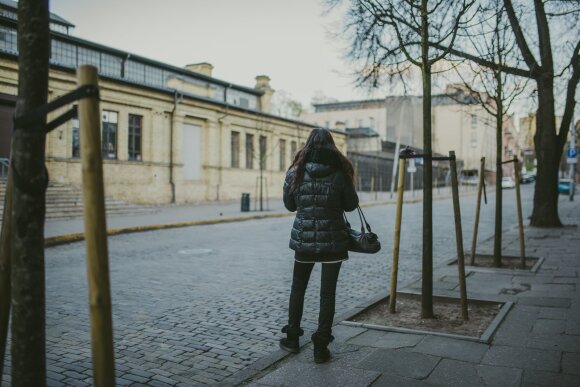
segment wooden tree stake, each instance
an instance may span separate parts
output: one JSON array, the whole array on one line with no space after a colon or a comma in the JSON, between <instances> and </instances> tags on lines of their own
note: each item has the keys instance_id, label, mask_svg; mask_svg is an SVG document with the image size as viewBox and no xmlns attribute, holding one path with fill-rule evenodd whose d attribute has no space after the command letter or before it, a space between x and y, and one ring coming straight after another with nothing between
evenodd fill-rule
<instances>
[{"instance_id":1,"label":"wooden tree stake","mask_svg":"<svg viewBox=\"0 0 580 387\"><path fill-rule=\"evenodd\" d=\"M396 294L397 288L398 266L399 257L400 239L401 224L402 216L403 204L406 160L402 158L399 161L399 171L397 193L397 205L395 229L395 235L393 253L393 259L391 271L391 280L389 300L389 309L390 313L396 313Z\"/></svg>"},{"instance_id":2,"label":"wooden tree stake","mask_svg":"<svg viewBox=\"0 0 580 387\"><path fill-rule=\"evenodd\" d=\"M482 157L481 159L479 175L478 192L477 197L476 208L475 223L473 233L471 253L470 264L473 266L475 263L476 248L478 233L479 220L480 216L481 200L484 182L484 175L485 157Z\"/></svg>"},{"instance_id":3,"label":"wooden tree stake","mask_svg":"<svg viewBox=\"0 0 580 387\"><path fill-rule=\"evenodd\" d=\"M100 130L100 115L98 98L92 97L79 100L80 140L81 149L85 234L87 257L87 274L89 285L89 301L90 311L94 385L98 387L107 387L115 385L114 357L109 272L105 205ZM97 69L92 66L85 65L78 68L78 86L90 85L98 87Z\"/></svg>"},{"instance_id":4,"label":"wooden tree stake","mask_svg":"<svg viewBox=\"0 0 580 387\"><path fill-rule=\"evenodd\" d=\"M458 188L458 182L456 160L454 151L449 151L450 160L451 174L452 192L454 212L456 236L457 249L460 292L460 296L462 313L462 317L464 320L468 320L468 311L467 296L465 274L465 268L463 244L460 208Z\"/></svg>"},{"instance_id":5,"label":"wooden tree stake","mask_svg":"<svg viewBox=\"0 0 580 387\"><path fill-rule=\"evenodd\" d=\"M518 216L519 235L520 249L521 268L526 269L525 245L524 234L523 220L521 200L520 183L520 169L519 162L516 155L514 157L514 164L516 192L516 200Z\"/></svg>"}]
</instances>

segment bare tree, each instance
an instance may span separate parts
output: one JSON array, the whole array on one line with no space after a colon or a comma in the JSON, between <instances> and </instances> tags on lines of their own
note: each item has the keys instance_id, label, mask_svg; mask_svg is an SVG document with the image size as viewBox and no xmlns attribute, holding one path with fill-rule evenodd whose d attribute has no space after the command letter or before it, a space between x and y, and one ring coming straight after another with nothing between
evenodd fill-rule
<instances>
[{"instance_id":1,"label":"bare tree","mask_svg":"<svg viewBox=\"0 0 580 387\"><path fill-rule=\"evenodd\" d=\"M481 56L471 45L454 47L438 44L434 46L440 49L449 49L452 54L491 69L499 69L501 72L531 79L536 82L537 96L536 131L534 138L537 161L537 182L535 186L534 202L531 225L539 227L558 227L562 226L558 213L558 196L557 187L559 163L567 139L574 110L577 87L580 80L580 26L578 19L580 12L580 0L541 0L523 1L503 0L504 10L517 45L519 61L526 64L520 67L518 63L500 63ZM559 82L568 77L563 95L563 115L559 128L556 127L556 105L555 90Z\"/></svg>"},{"instance_id":2,"label":"bare tree","mask_svg":"<svg viewBox=\"0 0 580 387\"><path fill-rule=\"evenodd\" d=\"M422 318L433 318L433 278L432 237L433 233L432 220L432 167L431 106L431 86L432 66L448 55L456 40L458 33L469 19L468 13L474 2L470 0L351 0L346 24L352 40L350 56L364 68L358 80L360 84L379 86L385 78L398 77L403 80L410 67L415 66L421 69L423 93L423 147L425 167L423 177L423 238L422 287ZM342 0L329 0L330 4L338 4ZM447 47L439 50L438 46Z\"/></svg>"},{"instance_id":3,"label":"bare tree","mask_svg":"<svg viewBox=\"0 0 580 387\"><path fill-rule=\"evenodd\" d=\"M14 184L13 191L13 218L11 247L12 305L12 385L16 387L23 386L41 386L45 384L46 374L45 343L44 223L45 215L45 196L48 177L45 166L45 137L46 115L39 114L38 119L26 126L16 125L12 140L11 163ZM18 5L18 22L19 74L18 97L15 114L17 118L25 117L47 102L48 90L49 44L49 11L48 0L19 0Z\"/></svg>"},{"instance_id":4,"label":"bare tree","mask_svg":"<svg viewBox=\"0 0 580 387\"><path fill-rule=\"evenodd\" d=\"M512 32L501 0L489 0L481 2L474 22L465 35L473 47L478 49L480 57L499 65L495 68L483 67L473 62L467 62L469 69L465 72L465 67L455 66L456 73L461 79L465 88L473 98L469 98L470 102L474 100L482 106L486 112L495 118L496 140L496 193L495 216L494 251L494 267L502 267L502 195L501 182L503 174L502 166L503 146L503 125L509 111L512 106L526 89L528 79L516 77L501 70L507 63L517 63L518 59L516 42ZM455 98L460 102L466 98Z\"/></svg>"}]
</instances>

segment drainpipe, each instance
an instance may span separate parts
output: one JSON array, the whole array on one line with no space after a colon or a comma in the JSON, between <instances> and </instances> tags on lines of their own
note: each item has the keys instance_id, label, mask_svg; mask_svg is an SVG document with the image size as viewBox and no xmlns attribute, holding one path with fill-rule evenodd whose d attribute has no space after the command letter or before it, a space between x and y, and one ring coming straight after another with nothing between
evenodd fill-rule
<instances>
[{"instance_id":1,"label":"drainpipe","mask_svg":"<svg viewBox=\"0 0 580 387\"><path fill-rule=\"evenodd\" d=\"M216 120L220 123L219 142L219 159L218 174L218 178L217 195L216 200L219 201L219 193L222 182L222 178L223 164L222 165L223 157L223 119L229 115L229 106L227 98L228 90L232 86L231 82L224 90L224 94L225 110L223 115Z\"/></svg>"},{"instance_id":2,"label":"drainpipe","mask_svg":"<svg viewBox=\"0 0 580 387\"><path fill-rule=\"evenodd\" d=\"M174 140L173 142L174 134L174 125L175 113L177 109L178 104L181 98L180 97L177 90L175 90L174 95L174 104L173 108L171 112L170 127L169 162L169 181L171 188L171 202L172 204L176 202L176 193L174 177L174 160L173 162L174 154Z\"/></svg>"}]
</instances>

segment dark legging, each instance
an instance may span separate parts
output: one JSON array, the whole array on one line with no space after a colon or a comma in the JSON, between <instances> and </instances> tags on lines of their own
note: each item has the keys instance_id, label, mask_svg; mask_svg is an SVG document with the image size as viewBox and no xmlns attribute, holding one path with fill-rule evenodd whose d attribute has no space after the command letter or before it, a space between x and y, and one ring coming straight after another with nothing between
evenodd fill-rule
<instances>
[{"instance_id":1,"label":"dark legging","mask_svg":"<svg viewBox=\"0 0 580 387\"><path fill-rule=\"evenodd\" d=\"M320 295L320 307L318 323L318 334L326 338L330 339L335 309L335 302L336 286L342 262L336 263L326 263L322 264L321 284ZM302 318L305 293L314 263L302 263L295 261L293 274L293 278L289 306L289 326L294 327L300 327L300 323Z\"/></svg>"}]
</instances>

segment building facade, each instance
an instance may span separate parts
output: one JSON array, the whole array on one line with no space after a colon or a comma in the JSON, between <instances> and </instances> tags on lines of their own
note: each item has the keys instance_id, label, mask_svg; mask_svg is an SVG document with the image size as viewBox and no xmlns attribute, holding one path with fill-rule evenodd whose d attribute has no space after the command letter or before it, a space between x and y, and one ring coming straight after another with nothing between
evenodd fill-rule
<instances>
[{"instance_id":1,"label":"building facade","mask_svg":"<svg viewBox=\"0 0 580 387\"><path fill-rule=\"evenodd\" d=\"M432 148L434 153L445 155L451 150L455 151L458 159L462 160L463 169L467 171L479 170L481 156L486 158L486 174L490 181L494 179L496 167L495 162L495 125L492 116L469 93L463 93L461 89L450 85L445 93L432 96ZM399 143L401 147L408 146L418 150L423 148L422 96L388 96L387 98L362 101L336 102L325 104L314 104L315 112L304 115L302 119L339 130L375 131L383 142L394 144ZM362 140L349 141L349 151L357 147L356 141L365 141L365 144L358 144L362 151L372 151L367 147L368 137ZM370 120L374 115L381 119ZM370 127L371 122L375 124L374 128Z\"/></svg>"},{"instance_id":2,"label":"building facade","mask_svg":"<svg viewBox=\"0 0 580 387\"><path fill-rule=\"evenodd\" d=\"M97 66L99 73L102 145L106 196L135 203L152 204L198 202L216 200L238 199L244 191L256 196L260 180L264 185L264 190L270 197L281 197L284 175L298 149L303 145L313 126L302 122L278 117L269 113L272 90L268 76L257 76L255 87L238 86L212 77L212 66L206 62L179 68L79 39L67 33L72 24L55 17L51 23L66 23L67 29L51 29L51 51L49 81L49 101L77 88L75 70L82 63ZM0 12L0 157L8 158L12 120L17 92L18 67L17 60L17 16ZM47 135L46 162L51 182L81 186L81 176L78 120L72 120ZM334 136L339 148L346 152L346 134L337 131ZM49 120L64 112L68 107L50 115ZM0 7L10 3L3 0Z\"/></svg>"}]
</instances>

